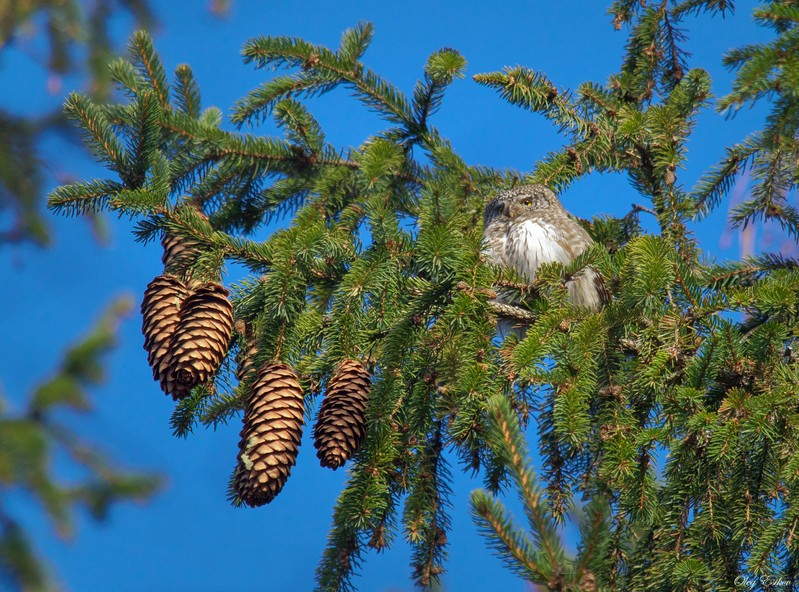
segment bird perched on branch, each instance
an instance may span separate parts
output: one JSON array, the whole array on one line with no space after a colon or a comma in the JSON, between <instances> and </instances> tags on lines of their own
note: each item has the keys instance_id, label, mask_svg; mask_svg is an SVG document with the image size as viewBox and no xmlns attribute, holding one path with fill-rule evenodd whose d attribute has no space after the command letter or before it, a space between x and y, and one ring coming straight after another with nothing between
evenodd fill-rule
<instances>
[{"instance_id":1,"label":"bird perched on branch","mask_svg":"<svg viewBox=\"0 0 799 592\"><path fill-rule=\"evenodd\" d=\"M513 269L532 282L535 278L536 271L541 264L555 262L567 264L584 251L594 242L584 228L565 210L555 194L544 185L523 185L500 193L487 204L484 214L484 251L489 261L497 265ZM597 310L607 301L608 295L602 276L592 267L586 267L569 279L567 286L570 301L580 307Z\"/></svg>"}]
</instances>

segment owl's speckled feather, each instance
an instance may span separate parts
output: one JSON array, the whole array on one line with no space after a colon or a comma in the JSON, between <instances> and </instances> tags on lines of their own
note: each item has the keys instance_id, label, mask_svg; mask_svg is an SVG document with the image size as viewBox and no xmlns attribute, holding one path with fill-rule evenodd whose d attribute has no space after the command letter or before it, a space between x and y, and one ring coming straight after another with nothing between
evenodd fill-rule
<instances>
[{"instance_id":1,"label":"owl's speckled feather","mask_svg":"<svg viewBox=\"0 0 799 592\"><path fill-rule=\"evenodd\" d=\"M515 270L533 282L538 267L543 263L556 262L567 265L594 242L583 227L565 210L555 194L544 185L524 185L500 193L487 204L484 214L484 252L492 263ZM590 266L574 276L568 283L569 299L576 305L594 310L601 308L607 295L602 276Z\"/></svg>"}]
</instances>

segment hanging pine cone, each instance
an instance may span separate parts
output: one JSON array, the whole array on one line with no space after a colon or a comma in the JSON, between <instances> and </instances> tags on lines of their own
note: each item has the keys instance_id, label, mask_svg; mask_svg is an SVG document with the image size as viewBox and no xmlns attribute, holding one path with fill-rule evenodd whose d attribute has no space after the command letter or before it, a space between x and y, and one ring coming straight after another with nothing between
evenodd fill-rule
<instances>
[{"instance_id":1,"label":"hanging pine cone","mask_svg":"<svg viewBox=\"0 0 799 592\"><path fill-rule=\"evenodd\" d=\"M272 501L282 489L295 463L301 441L304 410L304 397L296 374L286 364L271 362L264 365L259 372L247 401L240 441L237 467L235 473L235 487L239 500L252 507L261 506Z\"/></svg>"},{"instance_id":2,"label":"hanging pine cone","mask_svg":"<svg viewBox=\"0 0 799 592\"><path fill-rule=\"evenodd\" d=\"M597 592L598 586L596 578L592 572L586 571L582 577L579 583L578 592Z\"/></svg>"},{"instance_id":3,"label":"hanging pine cone","mask_svg":"<svg viewBox=\"0 0 799 592\"><path fill-rule=\"evenodd\" d=\"M210 282L197 289L184 300L180 312L180 322L174 334L171 345L172 357L169 370L175 386L171 392L174 399L182 399L189 395L194 387L210 380L217 371L228 349L232 335L233 321L233 308L228 298L229 291L216 282Z\"/></svg>"},{"instance_id":4,"label":"hanging pine cone","mask_svg":"<svg viewBox=\"0 0 799 592\"><path fill-rule=\"evenodd\" d=\"M366 403L371 387L369 372L357 360L345 360L340 364L328 385L326 394L320 409L314 431L314 445L322 466L336 469L344 464L360 448L366 432L365 417Z\"/></svg>"},{"instance_id":5,"label":"hanging pine cone","mask_svg":"<svg viewBox=\"0 0 799 592\"><path fill-rule=\"evenodd\" d=\"M141 310L143 318L142 331L145 338L144 347L148 354L148 362L152 368L154 379L160 382L162 390L166 393L171 392L174 386L169 370L172 357L170 343L180 321L179 311L182 303L187 295L186 286L178 279L170 276L162 275L153 279L146 288L141 306Z\"/></svg>"},{"instance_id":6,"label":"hanging pine cone","mask_svg":"<svg viewBox=\"0 0 799 592\"><path fill-rule=\"evenodd\" d=\"M162 261L165 272L180 277L187 277L190 266L196 260L198 253L198 245L195 241L164 232L161 242L163 248Z\"/></svg>"},{"instance_id":7,"label":"hanging pine cone","mask_svg":"<svg viewBox=\"0 0 799 592\"><path fill-rule=\"evenodd\" d=\"M238 351L236 357L236 371L235 376L240 383L250 378L256 369L255 364L257 353L255 338L250 325L241 320L237 320L235 326L238 333L244 336L245 343Z\"/></svg>"}]
</instances>

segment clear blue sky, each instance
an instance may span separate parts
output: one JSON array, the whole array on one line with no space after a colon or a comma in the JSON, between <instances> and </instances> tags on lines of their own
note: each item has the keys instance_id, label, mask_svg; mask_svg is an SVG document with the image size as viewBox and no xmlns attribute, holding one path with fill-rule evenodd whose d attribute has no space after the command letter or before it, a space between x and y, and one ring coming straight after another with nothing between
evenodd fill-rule
<instances>
[{"instance_id":1,"label":"clear blue sky","mask_svg":"<svg viewBox=\"0 0 799 592\"><path fill-rule=\"evenodd\" d=\"M298 463L281 495L272 504L256 510L232 509L225 500L226 485L237 451L239 422L183 440L172 438L168 424L173 402L162 395L147 366L137 314L123 325L120 346L109 359L110 381L95 392L96 414L70 422L129 468L157 470L168 477L168 488L145 506L120 506L99 526L82 516L76 540L66 544L52 539L48 524L37 516L38 509L16 498L14 505L25 513L41 550L56 563L58 578L72 591L144 592L302 591L312 589L314 569L323 549L335 499L347 475L320 468L308 437L304 440ZM191 64L202 86L205 106L216 105L227 114L233 102L271 74L241 64L240 48L248 38L258 35L292 35L335 47L342 31L363 19L376 23L376 35L365 63L409 93L429 54L442 47L458 48L469 62L466 80L456 82L434 122L467 162L529 170L538 158L561 145L554 129L541 118L503 103L494 93L471 82L470 75L520 64L544 71L558 86L573 87L585 80L603 82L619 66L626 34L614 30L605 11L611 0L559 2L266 2L235 0L229 19L213 19L200 1L174 0L157 9L161 25L155 33L156 44L169 70L184 61ZM161 271L159 246L134 243L128 221L109 220L113 237L109 248L100 248L82 220L53 218L56 247L45 251L17 247L0 250L0 266L6 279L0 293L2 348L0 372L4 394L17 403L56 364L63 349L85 330L116 294L132 294L138 303L146 283ZM450 558L443 585L451 592L530 589L503 568L485 547L467 513L468 492L480 484L456 470ZM727 92L732 77L720 67L720 54L734 46L766 38L749 17L754 2L739 2L736 17L688 19L692 63L710 70L717 96ZM761 126L762 110L756 108L728 122L710 110L701 116L689 150L689 170L678 171L679 181L689 185L722 156L722 148ZM26 113L59 104L76 83L68 78L57 93L47 93L47 79L26 54L7 52L0 66L4 82L0 107ZM334 145L356 146L385 125L342 91L309 102ZM582 218L602 213L624 215L639 198L623 178L591 176L580 181L561 197L567 207ZM357 583L363 592L411 590L409 552L400 537L392 550L368 557ZM44 155L59 163L53 172L69 172L80 178L105 175L101 168L70 145L52 141ZM724 240L723 212L696 230L705 250L721 258L737 257L737 240ZM126 37L129 23L119 22L119 38Z\"/></svg>"}]
</instances>

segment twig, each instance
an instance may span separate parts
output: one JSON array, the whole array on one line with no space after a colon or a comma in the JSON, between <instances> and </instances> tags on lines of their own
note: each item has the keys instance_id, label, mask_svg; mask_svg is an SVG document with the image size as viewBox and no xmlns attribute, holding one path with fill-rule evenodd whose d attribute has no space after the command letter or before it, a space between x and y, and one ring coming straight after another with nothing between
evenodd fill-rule
<instances>
[{"instance_id":1,"label":"twig","mask_svg":"<svg viewBox=\"0 0 799 592\"><path fill-rule=\"evenodd\" d=\"M489 309L494 313L504 317L508 317L518 321L530 324L537 318L536 315L525 309L515 306L497 301L497 296L495 291L483 288L473 288L465 282L461 281L456 286L457 289L464 291L471 295L472 294L478 293L488 297L486 303Z\"/></svg>"},{"instance_id":2,"label":"twig","mask_svg":"<svg viewBox=\"0 0 799 592\"><path fill-rule=\"evenodd\" d=\"M628 217L638 212L645 212L657 217L657 213L653 210L647 207L637 204L633 203L631 206L631 211L624 217Z\"/></svg>"},{"instance_id":3,"label":"twig","mask_svg":"<svg viewBox=\"0 0 799 592\"><path fill-rule=\"evenodd\" d=\"M525 309L515 306L499 302L496 300L488 300L486 303L489 309L493 312L504 317L508 317L518 321L530 324L536 319L536 315Z\"/></svg>"}]
</instances>

